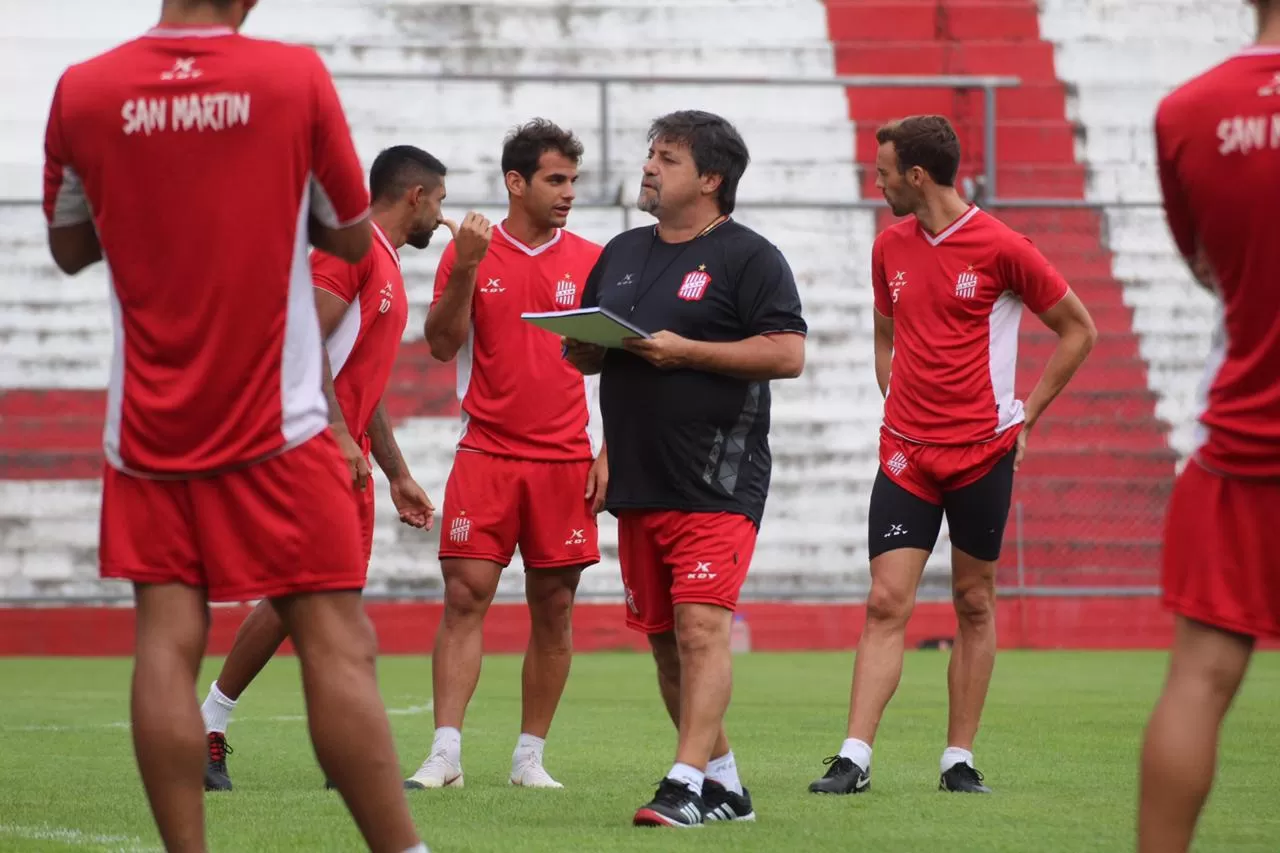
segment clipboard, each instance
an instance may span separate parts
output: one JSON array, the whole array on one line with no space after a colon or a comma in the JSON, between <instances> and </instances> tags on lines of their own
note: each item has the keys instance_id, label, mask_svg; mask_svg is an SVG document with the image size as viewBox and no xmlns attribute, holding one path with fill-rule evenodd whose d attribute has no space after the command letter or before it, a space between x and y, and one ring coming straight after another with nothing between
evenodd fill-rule
<instances>
[{"instance_id":1,"label":"clipboard","mask_svg":"<svg viewBox=\"0 0 1280 853\"><path fill-rule=\"evenodd\" d=\"M610 348L622 348L622 339L633 337L650 338L650 334L607 310L599 307L592 307L552 312L527 312L521 314L521 319L561 336Z\"/></svg>"}]
</instances>

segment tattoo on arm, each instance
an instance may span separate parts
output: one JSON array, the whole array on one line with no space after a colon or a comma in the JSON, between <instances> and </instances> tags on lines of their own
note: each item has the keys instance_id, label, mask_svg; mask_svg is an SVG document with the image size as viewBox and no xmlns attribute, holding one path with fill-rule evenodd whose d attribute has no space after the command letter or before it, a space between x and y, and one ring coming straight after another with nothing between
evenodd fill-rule
<instances>
[{"instance_id":1,"label":"tattoo on arm","mask_svg":"<svg viewBox=\"0 0 1280 853\"><path fill-rule=\"evenodd\" d=\"M405 472L405 463L395 438L390 419L386 412L384 405L380 402L375 411L369 427L369 433L372 454L388 480L394 480Z\"/></svg>"}]
</instances>

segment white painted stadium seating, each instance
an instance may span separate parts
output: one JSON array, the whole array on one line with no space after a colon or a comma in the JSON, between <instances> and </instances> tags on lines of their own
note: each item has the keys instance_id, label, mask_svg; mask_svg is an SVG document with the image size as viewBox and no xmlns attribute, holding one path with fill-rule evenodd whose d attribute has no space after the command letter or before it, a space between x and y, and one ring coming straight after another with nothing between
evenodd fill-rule
<instances>
[{"instance_id":1,"label":"white painted stadium seating","mask_svg":"<svg viewBox=\"0 0 1280 853\"><path fill-rule=\"evenodd\" d=\"M1040 0L1042 36L1054 42L1057 76L1074 89L1072 118L1081 125L1082 156L1089 166L1088 199L1106 203L1154 201L1159 199L1152 125L1157 101L1181 82L1211 67L1250 41L1255 29L1252 9L1237 0ZM1107 209L1106 220L1116 277L1124 283L1126 303L1133 306L1142 354L1149 364L1149 383L1160 398L1156 413L1172 424L1171 445L1184 458L1193 448L1194 417L1198 409L1197 393L1218 312L1216 302L1193 282L1171 240L1159 207L1115 207Z\"/></svg>"},{"instance_id":2,"label":"white painted stadium seating","mask_svg":"<svg viewBox=\"0 0 1280 853\"><path fill-rule=\"evenodd\" d=\"M775 385L774 485L751 583L817 595L859 593L866 579L865 518L881 404L871 369L868 268L873 226L871 214L752 206L772 200L843 201L858 198L845 93L839 89L647 85L611 87L610 196L633 197L645 148L644 132L650 118L670 109L703 106L737 122L754 155L741 189L738 218L779 244L795 270L812 328L806 376ZM670 0L639 6L617 2L391 3L354 0L264 0L245 32L316 43L335 74L364 70L403 72L831 76L833 65L823 6L819 1ZM539 113L576 129L587 145L582 196L601 190L597 91L581 84L340 81L339 88L365 164L386 144L412 141L438 154L450 167L450 196L459 202L500 197L497 157L504 130ZM0 206L0 387L103 387L110 344L103 273L99 268L68 280L48 263L37 207ZM102 4L88 0L64 0L56 4L23 4L0 42L0 83L8 104L0 124L0 197L34 200L38 195L43 123L54 80L63 67L150 26L157 4L150 0ZM0 594L95 593L96 482L0 482ZM396 524L379 474L379 519L370 589L388 592L437 586L434 538ZM425 418L404 423L398 434L416 474L439 505L457 423ZM429 252L406 251L406 276L413 305L407 336L418 336L442 239ZM579 209L569 224L583 234L603 242L625 226L622 209ZM603 521L606 563L588 573L583 592L619 593L612 520ZM508 571L503 591L519 592L519 571ZM632 226L650 220L632 210L625 221Z\"/></svg>"}]
</instances>

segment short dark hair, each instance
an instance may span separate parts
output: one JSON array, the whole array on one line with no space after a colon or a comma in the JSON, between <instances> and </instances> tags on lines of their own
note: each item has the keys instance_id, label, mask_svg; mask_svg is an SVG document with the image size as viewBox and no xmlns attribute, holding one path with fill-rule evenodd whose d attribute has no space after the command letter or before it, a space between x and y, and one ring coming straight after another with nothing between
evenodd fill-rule
<instances>
[{"instance_id":1,"label":"short dark hair","mask_svg":"<svg viewBox=\"0 0 1280 853\"><path fill-rule=\"evenodd\" d=\"M505 138L501 159L501 167L503 174L515 171L527 181L531 181L538 168L541 156L548 151L556 152L577 164L583 155L584 147L573 132L564 129L544 118L535 118L530 121L511 130Z\"/></svg>"},{"instance_id":2,"label":"short dark hair","mask_svg":"<svg viewBox=\"0 0 1280 853\"><path fill-rule=\"evenodd\" d=\"M398 199L415 184L433 186L433 182L446 175L447 169L442 162L422 149L409 145L399 145L382 150L374 161L370 173L370 192L373 201L393 201Z\"/></svg>"},{"instance_id":3,"label":"short dark hair","mask_svg":"<svg viewBox=\"0 0 1280 853\"><path fill-rule=\"evenodd\" d=\"M750 161L749 151L743 139L735 127L723 117L702 110L683 110L662 116L654 120L648 134L648 142L661 141L681 143L689 147L699 176L714 174L722 177L716 200L722 215L731 214L736 206L736 194L739 183Z\"/></svg>"},{"instance_id":4,"label":"short dark hair","mask_svg":"<svg viewBox=\"0 0 1280 853\"><path fill-rule=\"evenodd\" d=\"M882 145L889 142L894 144L901 174L916 166L922 167L939 186L954 186L960 163L960 144L956 133L948 118L938 115L918 115L891 122L878 129L875 140Z\"/></svg>"}]
</instances>

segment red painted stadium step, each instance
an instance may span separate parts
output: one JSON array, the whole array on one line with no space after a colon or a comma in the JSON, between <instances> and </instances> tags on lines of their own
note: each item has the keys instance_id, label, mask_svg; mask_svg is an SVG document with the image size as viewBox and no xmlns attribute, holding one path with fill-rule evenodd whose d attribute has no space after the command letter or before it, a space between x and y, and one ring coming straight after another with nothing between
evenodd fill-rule
<instances>
[{"instance_id":1,"label":"red painted stadium step","mask_svg":"<svg viewBox=\"0 0 1280 853\"><path fill-rule=\"evenodd\" d=\"M928 74L1005 75L1014 73L1022 80L1055 81L1053 46L1047 42L1031 39L1013 41L977 41L951 42L935 40L901 41L874 41L860 40L838 41L834 44L835 66L837 74Z\"/></svg>"},{"instance_id":2,"label":"red painted stadium step","mask_svg":"<svg viewBox=\"0 0 1280 853\"><path fill-rule=\"evenodd\" d=\"M5 449L0 451L0 480L31 480L92 479L101 478L105 458L100 450L59 451L29 450L12 451Z\"/></svg>"},{"instance_id":3,"label":"red painted stadium step","mask_svg":"<svg viewBox=\"0 0 1280 853\"><path fill-rule=\"evenodd\" d=\"M1097 542L1086 536L1074 540L1056 535L1044 538L1023 538L1022 549L1025 563L1038 584L1046 585L1058 582L1073 586L1082 583L1142 583L1153 584L1157 581L1161 544L1158 536ZM1014 564L1016 557L1010 548L1008 553L1002 553L1001 566Z\"/></svg>"},{"instance_id":4,"label":"red painted stadium step","mask_svg":"<svg viewBox=\"0 0 1280 853\"><path fill-rule=\"evenodd\" d=\"M1160 538L1163 526L1161 519L1157 516L1150 514L1124 516L1113 513L1092 513L1086 516L1074 517L1047 515L1037 512L1028 513L1024 511L1021 532L1025 539L1044 540L1060 537L1090 541L1095 543L1128 542L1135 540L1156 540ZM1016 537L1016 503L1011 515L1010 526Z\"/></svg>"},{"instance_id":5,"label":"red painted stadium step","mask_svg":"<svg viewBox=\"0 0 1280 853\"><path fill-rule=\"evenodd\" d=\"M106 395L104 390L80 390L76 389L36 390L17 389L0 392L0 418L28 416L41 417L63 416L76 417L89 416L101 418L105 416L106 406Z\"/></svg>"},{"instance_id":6,"label":"red painted stadium step","mask_svg":"<svg viewBox=\"0 0 1280 853\"><path fill-rule=\"evenodd\" d=\"M1165 450L1165 433L1169 432L1169 424L1157 418L1145 418L1141 420L1125 420L1107 412L1090 419L1075 419L1053 418L1049 415L1043 416L1034 429L1032 439L1038 449L1067 451L1122 450L1146 452Z\"/></svg>"},{"instance_id":7,"label":"red painted stadium step","mask_svg":"<svg viewBox=\"0 0 1280 853\"><path fill-rule=\"evenodd\" d=\"M1023 2L1003 2L989 0L831 0L827 5L829 33L833 41L865 41L875 39L902 41L926 41L934 39L993 41L1039 40L1039 29L1037 11Z\"/></svg>"},{"instance_id":8,"label":"red painted stadium step","mask_svg":"<svg viewBox=\"0 0 1280 853\"><path fill-rule=\"evenodd\" d=\"M905 107L910 104L910 113L939 114L981 122L985 114L985 101L982 91L958 91L941 88L885 88L867 87L848 89L849 118L876 126L907 114ZM1063 120L1066 89L1059 81L1028 81L1017 87L998 89L996 113L998 120Z\"/></svg>"},{"instance_id":9,"label":"red painted stadium step","mask_svg":"<svg viewBox=\"0 0 1280 853\"><path fill-rule=\"evenodd\" d=\"M1019 472L1015 482L1014 499L1042 507L1049 514L1071 511L1083 515L1098 507L1107 512L1119 511L1150 515L1163 513L1172 491L1172 480L1163 476L1150 478L1130 477L1096 477L1085 479L1076 476L1060 477L1037 476L1024 470Z\"/></svg>"},{"instance_id":10,"label":"red painted stadium step","mask_svg":"<svg viewBox=\"0 0 1280 853\"><path fill-rule=\"evenodd\" d=\"M1020 359L1027 359L1041 366L1052 355L1058 343L1058 337L1047 328L1041 332L1033 327L1040 322L1038 318L1024 319L1019 340L1018 350ZM1099 336L1089 357L1090 362L1100 361L1107 362L1123 359L1139 359L1139 347L1136 335L1129 333Z\"/></svg>"},{"instance_id":11,"label":"red painted stadium step","mask_svg":"<svg viewBox=\"0 0 1280 853\"><path fill-rule=\"evenodd\" d=\"M1086 418L1095 416L1100 412L1113 412L1118 417L1153 417L1157 396L1146 387L1116 391L1109 391L1090 388L1082 383L1070 386L1052 402L1050 410L1055 416L1066 418ZM1036 381L1036 377L1026 377L1025 381L1018 381L1019 395L1023 400Z\"/></svg>"},{"instance_id":12,"label":"red painted stadium step","mask_svg":"<svg viewBox=\"0 0 1280 853\"><path fill-rule=\"evenodd\" d=\"M101 415L91 416L64 415L60 416L26 416L0 416L0 448L7 450L97 450L101 446L103 438L104 419Z\"/></svg>"},{"instance_id":13,"label":"red painted stadium step","mask_svg":"<svg viewBox=\"0 0 1280 853\"><path fill-rule=\"evenodd\" d=\"M1075 450L1047 450L1029 456L1024 465L1027 475L1065 477L1074 476L1083 478L1092 476L1121 477L1147 477L1172 476L1176 457L1172 451L1163 449L1137 452L1110 448L1092 448Z\"/></svg>"}]
</instances>

